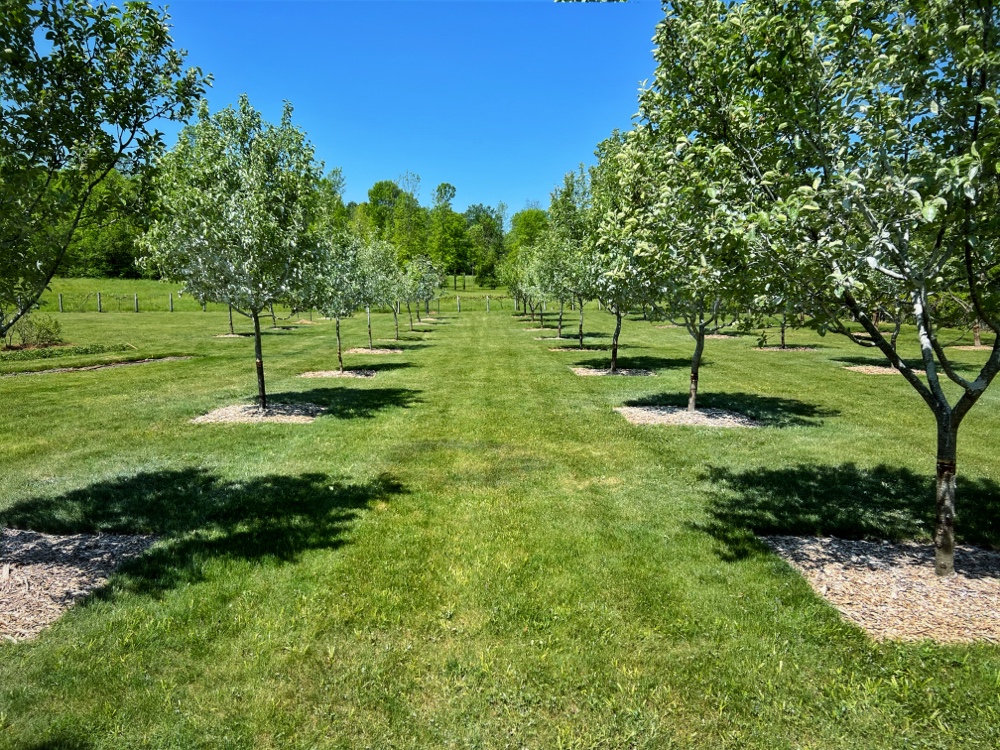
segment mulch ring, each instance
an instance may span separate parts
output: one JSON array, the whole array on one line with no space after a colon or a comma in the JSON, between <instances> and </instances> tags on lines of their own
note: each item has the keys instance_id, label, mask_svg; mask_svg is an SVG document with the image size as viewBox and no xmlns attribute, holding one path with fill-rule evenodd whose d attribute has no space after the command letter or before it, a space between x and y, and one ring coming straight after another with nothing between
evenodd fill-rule
<instances>
[{"instance_id":1,"label":"mulch ring","mask_svg":"<svg viewBox=\"0 0 1000 750\"><path fill-rule=\"evenodd\" d=\"M860 365L845 367L844 369L869 375L887 375L900 374L896 368L889 366ZM918 375L925 375L924 371L915 369L913 372Z\"/></svg>"},{"instance_id":2,"label":"mulch ring","mask_svg":"<svg viewBox=\"0 0 1000 750\"><path fill-rule=\"evenodd\" d=\"M13 529L1 529L0 534L0 638L16 642L34 637L76 602L103 586L113 571L123 563L141 555L156 539L151 536L100 534L82 534L67 536L57 536Z\"/></svg>"},{"instance_id":3,"label":"mulch ring","mask_svg":"<svg viewBox=\"0 0 1000 750\"><path fill-rule=\"evenodd\" d=\"M306 378L374 378L378 372L371 370L357 369L359 370L343 370L311 371L300 374L299 377Z\"/></svg>"},{"instance_id":4,"label":"mulch ring","mask_svg":"<svg viewBox=\"0 0 1000 750\"><path fill-rule=\"evenodd\" d=\"M262 409L257 405L235 405L219 408L190 421L195 424L225 423L310 423L327 410L323 407L315 404L302 403L298 404L269 404L266 409Z\"/></svg>"},{"instance_id":5,"label":"mulch ring","mask_svg":"<svg viewBox=\"0 0 1000 750\"><path fill-rule=\"evenodd\" d=\"M606 351L606 349L597 347L586 347L582 348L578 347L557 347L553 348L549 348L549 352L593 352Z\"/></svg>"},{"instance_id":6,"label":"mulch ring","mask_svg":"<svg viewBox=\"0 0 1000 750\"><path fill-rule=\"evenodd\" d=\"M752 351L781 352L809 352L816 351L816 348L811 346L787 346L783 348L779 346L766 346L764 347L752 347Z\"/></svg>"},{"instance_id":7,"label":"mulch ring","mask_svg":"<svg viewBox=\"0 0 1000 750\"><path fill-rule=\"evenodd\" d=\"M153 358L76 367L54 368L30 371L7 373L2 377L9 377L58 373L77 372L106 369L161 362L188 360L194 358L190 356L174 356L170 357Z\"/></svg>"},{"instance_id":8,"label":"mulch ring","mask_svg":"<svg viewBox=\"0 0 1000 750\"><path fill-rule=\"evenodd\" d=\"M698 426L732 428L754 428L762 426L759 422L741 414L720 409L706 408L691 412L684 408L664 406L645 406L641 407L618 407L614 410L618 412L631 424L647 425Z\"/></svg>"},{"instance_id":9,"label":"mulch ring","mask_svg":"<svg viewBox=\"0 0 1000 750\"><path fill-rule=\"evenodd\" d=\"M967 546L956 547L956 576L940 577L934 573L934 548L928 544L857 541L829 538L775 536L762 538L763 542L803 575L815 591L833 605L846 620L862 628L875 640L911 641L929 639L943 643L1000 642L1000 553Z\"/></svg>"},{"instance_id":10,"label":"mulch ring","mask_svg":"<svg viewBox=\"0 0 1000 750\"><path fill-rule=\"evenodd\" d=\"M739 338L736 334L706 334L704 339L721 340L735 340Z\"/></svg>"},{"instance_id":11,"label":"mulch ring","mask_svg":"<svg viewBox=\"0 0 1000 750\"><path fill-rule=\"evenodd\" d=\"M404 350L395 348L365 348L353 348L345 351L346 354L383 354L381 355L390 354L402 354Z\"/></svg>"},{"instance_id":12,"label":"mulch ring","mask_svg":"<svg viewBox=\"0 0 1000 750\"><path fill-rule=\"evenodd\" d=\"M978 346L972 345L957 345L949 347L949 348L962 351L992 351L993 346L982 345Z\"/></svg>"},{"instance_id":13,"label":"mulch ring","mask_svg":"<svg viewBox=\"0 0 1000 750\"><path fill-rule=\"evenodd\" d=\"M643 369L637 369L619 368L614 371L607 369L600 369L584 367L572 367L570 368L577 376L624 376L647 377L657 375L654 371Z\"/></svg>"}]
</instances>

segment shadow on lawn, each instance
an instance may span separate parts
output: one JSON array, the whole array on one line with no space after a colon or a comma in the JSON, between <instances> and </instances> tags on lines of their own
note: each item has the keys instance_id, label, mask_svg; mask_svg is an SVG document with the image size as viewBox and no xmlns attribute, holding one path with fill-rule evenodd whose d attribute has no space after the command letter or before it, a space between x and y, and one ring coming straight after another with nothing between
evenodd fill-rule
<instances>
[{"instance_id":1,"label":"shadow on lawn","mask_svg":"<svg viewBox=\"0 0 1000 750\"><path fill-rule=\"evenodd\" d=\"M203 579L203 565L212 558L254 561L291 562L310 549L334 549L345 543L345 534L362 509L406 492L403 486L388 474L366 483L353 483L321 474L259 477L241 481L225 480L199 468L143 473L127 478L102 482L56 497L28 499L0 513L0 525L55 534L95 532L156 534L162 541L122 569L121 588L134 593L152 594Z\"/></svg>"},{"instance_id":2,"label":"shadow on lawn","mask_svg":"<svg viewBox=\"0 0 1000 750\"><path fill-rule=\"evenodd\" d=\"M618 360L618 367L622 369L637 369L656 370L686 368L690 368L690 359L680 358L668 358L644 355L619 355ZM610 356L606 357L596 358L576 362L574 366L601 369L610 367Z\"/></svg>"},{"instance_id":3,"label":"shadow on lawn","mask_svg":"<svg viewBox=\"0 0 1000 750\"><path fill-rule=\"evenodd\" d=\"M327 409L326 415L341 419L374 418L379 412L392 408L408 408L421 401L418 397L420 391L406 388L362 388L342 387L340 388L319 388L303 391L294 391L271 394L268 398L275 403L303 403L316 404ZM373 367L356 369L377 369Z\"/></svg>"},{"instance_id":4,"label":"shadow on lawn","mask_svg":"<svg viewBox=\"0 0 1000 750\"><path fill-rule=\"evenodd\" d=\"M708 506L709 522L698 526L722 543L721 557L729 561L747 558L768 550L754 535L833 536L850 539L898 540L931 538L935 520L934 478L903 468L881 466L864 470L850 463L837 466L800 465L776 469L763 468L737 472L724 468L708 467L706 478L714 484L714 497ZM973 480L958 478L958 512L956 528L959 541L982 547L1000 548L1000 484L988 479Z\"/></svg>"},{"instance_id":5,"label":"shadow on lawn","mask_svg":"<svg viewBox=\"0 0 1000 750\"><path fill-rule=\"evenodd\" d=\"M768 427L820 426L824 418L838 416L840 411L792 399L744 393L705 392L698 394L697 404L699 408L713 408L736 412L748 416ZM666 406L686 408L688 397L687 393L659 393L625 402L624 406Z\"/></svg>"}]
</instances>

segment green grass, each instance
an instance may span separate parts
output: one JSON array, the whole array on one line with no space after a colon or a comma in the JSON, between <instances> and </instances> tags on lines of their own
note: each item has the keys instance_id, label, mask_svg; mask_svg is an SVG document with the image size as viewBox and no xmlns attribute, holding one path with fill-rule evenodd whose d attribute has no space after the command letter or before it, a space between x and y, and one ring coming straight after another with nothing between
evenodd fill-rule
<instances>
[{"instance_id":1,"label":"green grass","mask_svg":"<svg viewBox=\"0 0 1000 750\"><path fill-rule=\"evenodd\" d=\"M755 336L708 341L701 404L740 409L767 422L762 430L635 427L611 410L624 403L676 403L686 390L690 340L680 331L627 321L620 364L655 368L656 378L576 378L567 366L602 361L603 352L555 353L507 311L454 310L454 295L442 297L442 323L403 333L403 356L347 357L348 366L377 366L373 381L301 381L296 374L335 365L331 323L269 333L263 345L272 398L323 402L331 412L310 425L191 425L189 419L219 406L253 399L252 340L212 338L229 326L224 312L66 314L60 317L69 341L78 345L132 343L137 358L184 354L194 359L107 370L1 379L0 524L60 533L101 530L157 533L160 543L32 643L0 645L0 747L23 748L521 748L992 748L1000 744L1000 649L993 645L875 644L816 596L798 575L754 540L752 531L927 539L933 515L933 420L902 378L866 376L844 370L845 358L876 357L839 340L792 331L790 344L819 343L814 353L754 352ZM998 546L1000 391L992 390L969 416L960 439L959 531L967 541ZM607 345L614 320L588 307L588 344ZM365 344L364 316L346 321L345 347ZM376 337L391 337L392 315L375 316ZM3 362L2 371L66 364L58 362ZM960 351L955 356L971 366L985 353ZM121 355L71 357L86 364Z\"/></svg>"}]
</instances>

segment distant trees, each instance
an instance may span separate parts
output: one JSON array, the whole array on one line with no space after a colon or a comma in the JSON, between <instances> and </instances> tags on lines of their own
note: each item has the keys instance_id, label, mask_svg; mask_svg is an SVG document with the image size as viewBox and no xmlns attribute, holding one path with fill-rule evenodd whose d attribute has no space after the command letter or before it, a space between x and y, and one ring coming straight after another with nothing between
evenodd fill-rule
<instances>
[{"instance_id":1,"label":"distant trees","mask_svg":"<svg viewBox=\"0 0 1000 750\"><path fill-rule=\"evenodd\" d=\"M95 216L94 192L116 170L128 176L143 174L163 147L153 124L158 120L187 120L208 82L198 69L183 69L183 54L172 48L167 15L144 3L129 3L123 8L62 0L0 1L0 164L0 337L33 307L61 264L84 216Z\"/></svg>"},{"instance_id":2,"label":"distant trees","mask_svg":"<svg viewBox=\"0 0 1000 750\"><path fill-rule=\"evenodd\" d=\"M196 123L183 128L176 147L161 158L155 180L159 212L144 240L145 262L170 279L182 281L195 298L228 304L253 320L259 403L263 410L267 405L259 316L269 305L300 294L307 280L313 280L318 259L318 244L312 225L321 207L317 185L322 185L320 168L304 135L291 121L292 107L286 104L279 126L265 122L244 94L235 110L232 106L212 115L203 100Z\"/></svg>"}]
</instances>

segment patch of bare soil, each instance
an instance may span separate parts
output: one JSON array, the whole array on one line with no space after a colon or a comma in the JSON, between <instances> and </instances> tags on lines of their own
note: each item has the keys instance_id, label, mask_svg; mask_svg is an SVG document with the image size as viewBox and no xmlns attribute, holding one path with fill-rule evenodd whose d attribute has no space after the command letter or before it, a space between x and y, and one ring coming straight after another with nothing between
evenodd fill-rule
<instances>
[{"instance_id":1,"label":"patch of bare soil","mask_svg":"<svg viewBox=\"0 0 1000 750\"><path fill-rule=\"evenodd\" d=\"M980 345L981 346L969 345L957 345L949 347L949 348L962 351L992 351L992 346Z\"/></svg>"},{"instance_id":2,"label":"patch of bare soil","mask_svg":"<svg viewBox=\"0 0 1000 750\"><path fill-rule=\"evenodd\" d=\"M540 332L550 330L549 328L537 327L532 327L534 328L529 328L521 329L528 332Z\"/></svg>"},{"instance_id":3,"label":"patch of bare soil","mask_svg":"<svg viewBox=\"0 0 1000 750\"><path fill-rule=\"evenodd\" d=\"M604 349L591 347L586 347L582 348L578 347L556 347L554 348L549 348L549 351L554 352L592 352L605 351ZM551 339L539 339L542 340L553 340Z\"/></svg>"},{"instance_id":4,"label":"patch of bare soil","mask_svg":"<svg viewBox=\"0 0 1000 750\"><path fill-rule=\"evenodd\" d=\"M759 422L741 414L720 409L706 408L691 412L684 408L663 406L645 406L641 407L619 407L615 409L631 424L646 425L701 426L729 428L755 428L761 426Z\"/></svg>"},{"instance_id":5,"label":"patch of bare soil","mask_svg":"<svg viewBox=\"0 0 1000 750\"><path fill-rule=\"evenodd\" d=\"M348 350L344 353L351 354L402 354L404 350L393 348L365 348L353 348Z\"/></svg>"},{"instance_id":6,"label":"patch of bare soil","mask_svg":"<svg viewBox=\"0 0 1000 750\"><path fill-rule=\"evenodd\" d=\"M930 639L943 643L1000 642L1000 553L966 546L956 547L956 575L943 578L934 573L934 547L925 544L854 541L831 538L809 538L777 536L762 538L766 544L802 574L817 593L831 603L844 618L862 628L875 640L897 640L908 641Z\"/></svg>"},{"instance_id":7,"label":"patch of bare soil","mask_svg":"<svg viewBox=\"0 0 1000 750\"><path fill-rule=\"evenodd\" d=\"M299 377L308 378L373 378L378 373L374 370L328 370L326 371L314 371L302 373Z\"/></svg>"},{"instance_id":8,"label":"patch of bare soil","mask_svg":"<svg viewBox=\"0 0 1000 750\"><path fill-rule=\"evenodd\" d=\"M705 339L722 340L734 340L738 338L738 336L727 334L706 334Z\"/></svg>"},{"instance_id":9,"label":"patch of bare soil","mask_svg":"<svg viewBox=\"0 0 1000 750\"><path fill-rule=\"evenodd\" d=\"M645 377L657 375L654 371L642 369L632 369L620 368L613 372L609 369L599 369L583 367L572 367L570 368L577 376L627 376Z\"/></svg>"},{"instance_id":10,"label":"patch of bare soil","mask_svg":"<svg viewBox=\"0 0 1000 750\"><path fill-rule=\"evenodd\" d=\"M310 423L325 412L326 408L313 404L270 404L265 410L256 405L235 405L219 408L190 421L195 424L222 423Z\"/></svg>"},{"instance_id":11,"label":"patch of bare soil","mask_svg":"<svg viewBox=\"0 0 1000 750\"><path fill-rule=\"evenodd\" d=\"M123 563L142 554L156 539L151 536L88 534L58 536L12 529L1 529L0 534L0 637L13 641L29 639L35 636L76 602L104 585L112 572Z\"/></svg>"},{"instance_id":12,"label":"patch of bare soil","mask_svg":"<svg viewBox=\"0 0 1000 750\"><path fill-rule=\"evenodd\" d=\"M217 338L243 338L247 336L247 334L226 333L224 334L218 334L213 337Z\"/></svg>"},{"instance_id":13,"label":"patch of bare soil","mask_svg":"<svg viewBox=\"0 0 1000 750\"><path fill-rule=\"evenodd\" d=\"M784 349L779 346L767 346L765 347L752 347L752 351L781 352L803 352L805 351L809 352L816 351L815 347L807 346L786 346Z\"/></svg>"},{"instance_id":14,"label":"patch of bare soil","mask_svg":"<svg viewBox=\"0 0 1000 750\"><path fill-rule=\"evenodd\" d=\"M890 366L878 366L861 365L845 367L844 369L870 375L888 375L899 374L899 371ZM916 374L921 375L925 374L923 370L913 370Z\"/></svg>"},{"instance_id":15,"label":"patch of bare soil","mask_svg":"<svg viewBox=\"0 0 1000 750\"><path fill-rule=\"evenodd\" d=\"M153 358L86 366L61 368L54 368L39 370L9 373L2 377L9 377L58 373L76 372L106 369L161 362L187 360L192 359L192 356L175 356L169 357Z\"/></svg>"},{"instance_id":16,"label":"patch of bare soil","mask_svg":"<svg viewBox=\"0 0 1000 750\"><path fill-rule=\"evenodd\" d=\"M296 325L316 325L315 321L305 319L301 319L297 321L296 320Z\"/></svg>"}]
</instances>

